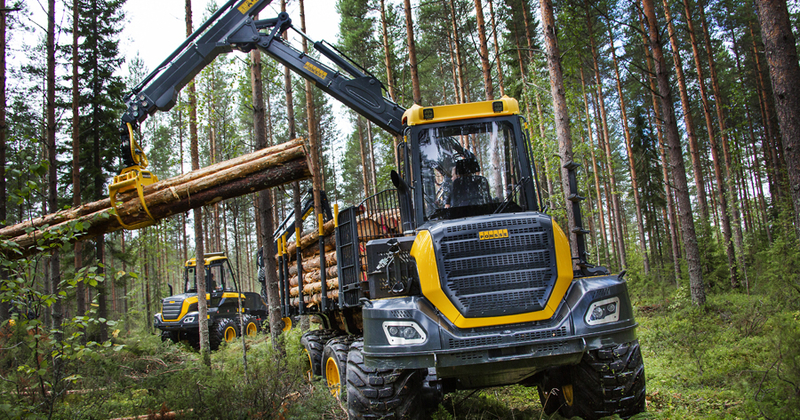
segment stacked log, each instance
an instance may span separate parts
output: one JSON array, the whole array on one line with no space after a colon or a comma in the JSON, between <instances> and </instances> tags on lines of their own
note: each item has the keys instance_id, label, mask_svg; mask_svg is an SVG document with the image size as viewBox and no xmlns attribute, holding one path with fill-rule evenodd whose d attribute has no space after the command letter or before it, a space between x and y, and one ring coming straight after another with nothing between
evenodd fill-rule
<instances>
[{"instance_id":1,"label":"stacked log","mask_svg":"<svg viewBox=\"0 0 800 420\"><path fill-rule=\"evenodd\" d=\"M154 183L143 188L145 202L152 216L156 220L224 200L311 177L303 140L297 139L191 172L168 180ZM21 258L46 249L50 246L64 242L63 232L77 230L77 234L67 239L68 243L89 239L99 234L113 232L123 228L114 213L108 198L74 208L47 215L0 229L0 239L16 244L15 250L6 252L6 257L12 259ZM120 217L128 224L134 224L149 219L135 191L128 191L117 196Z\"/></svg>"},{"instance_id":2,"label":"stacked log","mask_svg":"<svg viewBox=\"0 0 800 420\"><path fill-rule=\"evenodd\" d=\"M291 298L291 305L297 307L299 303L300 290L300 278L302 278L302 288L303 300L307 306L315 306L322 303L321 263L324 259L327 298L334 301L338 301L339 284L334 228L331 220L324 225L325 256L321 258L319 254L319 231L307 233L301 237L300 244L302 259L302 275L298 277L296 260L297 246L294 241L287 244L290 259L289 266L289 294ZM363 256L364 245L370 240L397 235L400 231L399 209L389 209L385 210L362 213L357 220L358 237ZM366 273L366 261L362 257L361 266L361 272Z\"/></svg>"}]
</instances>

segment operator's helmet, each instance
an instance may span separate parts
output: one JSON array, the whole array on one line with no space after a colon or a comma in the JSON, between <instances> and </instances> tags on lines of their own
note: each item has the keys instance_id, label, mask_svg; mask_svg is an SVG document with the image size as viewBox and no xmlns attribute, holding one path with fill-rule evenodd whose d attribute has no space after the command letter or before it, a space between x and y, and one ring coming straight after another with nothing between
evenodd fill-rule
<instances>
[{"instance_id":1,"label":"operator's helmet","mask_svg":"<svg viewBox=\"0 0 800 420\"><path fill-rule=\"evenodd\" d=\"M480 172L480 166L478 161L476 157L473 155L457 161L456 162L456 174L460 176L466 175L473 174Z\"/></svg>"}]
</instances>

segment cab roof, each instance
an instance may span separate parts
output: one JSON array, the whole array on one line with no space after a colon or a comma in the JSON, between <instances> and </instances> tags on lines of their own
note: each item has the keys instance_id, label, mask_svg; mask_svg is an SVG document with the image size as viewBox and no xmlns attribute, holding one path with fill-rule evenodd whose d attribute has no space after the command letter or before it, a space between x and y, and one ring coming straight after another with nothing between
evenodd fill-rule
<instances>
[{"instance_id":1,"label":"cab roof","mask_svg":"<svg viewBox=\"0 0 800 420\"><path fill-rule=\"evenodd\" d=\"M416 104L403 113L403 123L408 126L443 122L485 117L514 115L519 113L519 105L517 100L508 96L504 96L497 100L428 107L423 107Z\"/></svg>"},{"instance_id":2,"label":"cab roof","mask_svg":"<svg viewBox=\"0 0 800 420\"><path fill-rule=\"evenodd\" d=\"M221 262L227 260L227 256L222 252L216 252L212 253L208 253L204 254L204 265L206 266L216 262ZM185 262L185 267L192 267L196 266L196 258L191 258Z\"/></svg>"}]
</instances>

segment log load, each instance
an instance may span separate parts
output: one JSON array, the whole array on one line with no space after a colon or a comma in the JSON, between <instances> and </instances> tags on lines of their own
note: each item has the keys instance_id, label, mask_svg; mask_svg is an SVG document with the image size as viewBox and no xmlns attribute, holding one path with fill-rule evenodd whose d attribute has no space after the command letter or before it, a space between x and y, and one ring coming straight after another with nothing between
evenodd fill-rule
<instances>
[{"instance_id":1,"label":"log load","mask_svg":"<svg viewBox=\"0 0 800 420\"><path fill-rule=\"evenodd\" d=\"M319 232L315 231L303 234L300 240L300 246L302 258L302 275L298 277L296 260L297 250L296 242L288 242L287 247L290 253L289 270L289 295L291 299L290 304L295 307L299 306L300 282L299 278L302 278L302 287L303 299L307 306L315 306L320 304L322 300L322 290L319 248ZM396 236L400 231L399 209L389 209L385 210L362 213L357 220L357 226L359 242L362 249L369 240ZM326 291L329 299L338 299L339 285L334 229L333 222L329 221L324 226ZM361 272L366 272L366 261L362 261Z\"/></svg>"},{"instance_id":2,"label":"log load","mask_svg":"<svg viewBox=\"0 0 800 420\"><path fill-rule=\"evenodd\" d=\"M291 141L210 166L173 178L146 186L143 190L146 204L154 219L158 220L202 206L311 177L303 140L296 139ZM85 228L68 241L73 242L89 239L99 234L113 232L123 228L113 213L110 200L106 198L74 208L61 211L0 229L0 239L13 242L18 245L19 252L7 253L6 257L13 259L27 256L63 241L58 233L69 230L70 226L81 225ZM128 225L149 219L134 190L117 195L119 214ZM50 232L55 235L43 235Z\"/></svg>"}]
</instances>

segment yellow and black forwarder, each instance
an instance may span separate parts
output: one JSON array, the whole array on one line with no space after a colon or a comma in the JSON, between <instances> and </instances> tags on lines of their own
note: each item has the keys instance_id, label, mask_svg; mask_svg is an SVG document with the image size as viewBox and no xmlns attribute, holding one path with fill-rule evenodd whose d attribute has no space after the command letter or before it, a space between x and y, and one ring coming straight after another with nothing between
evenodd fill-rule
<instances>
[{"instance_id":1,"label":"yellow and black forwarder","mask_svg":"<svg viewBox=\"0 0 800 420\"><path fill-rule=\"evenodd\" d=\"M249 336L255 336L261 329L263 320L267 317L267 308L261 295L251 292L238 292L239 288L227 257L221 252L205 254L203 266L207 292L210 346L211 350L216 350L222 342L231 342L243 333ZM154 326L162 330L162 340L171 340L175 342L186 341L195 347L199 347L199 320L196 275L197 266L196 259L192 258L185 263L184 280L184 293L162 299L162 312L155 314Z\"/></svg>"},{"instance_id":2,"label":"yellow and black forwarder","mask_svg":"<svg viewBox=\"0 0 800 420\"><path fill-rule=\"evenodd\" d=\"M180 89L218 55L233 51L260 50L391 134L402 138L397 150L399 166L391 175L395 189L384 191L355 206L336 212L336 269L326 270L326 258L319 258L319 277L306 296L301 247L295 258L288 256L287 235L278 232L279 285L282 316L313 315L324 325L302 337L313 373L323 375L334 393L345 399L350 418L413 418L419 414L424 398L438 399L448 391L519 383L538 387L546 412L591 419L617 414L625 419L645 409L645 378L633 312L623 273L615 274L587 263L575 172L578 164L568 163L569 179L568 203L575 212L576 249L572 249L565 233L543 206L525 123L513 98L467 104L404 108L387 97L380 81L363 68L341 55L331 44L316 42L294 27L287 13L263 20L257 16L272 0L229 0L124 98L127 106L119 128L124 166L133 167L140 161L132 133L151 114L174 107ZM167 299L156 323L169 339L194 339L197 329L191 280L184 293ZM219 345L236 321L233 289L214 291L210 268L222 262L206 261L214 341ZM264 306L257 294L246 294L246 315L257 317ZM291 31L312 42L313 54L297 49L285 34ZM320 257L332 241L320 240ZM192 267L187 263L187 279L193 279ZM290 265L297 264L293 286ZM130 178L144 184L146 176Z\"/></svg>"}]
</instances>

